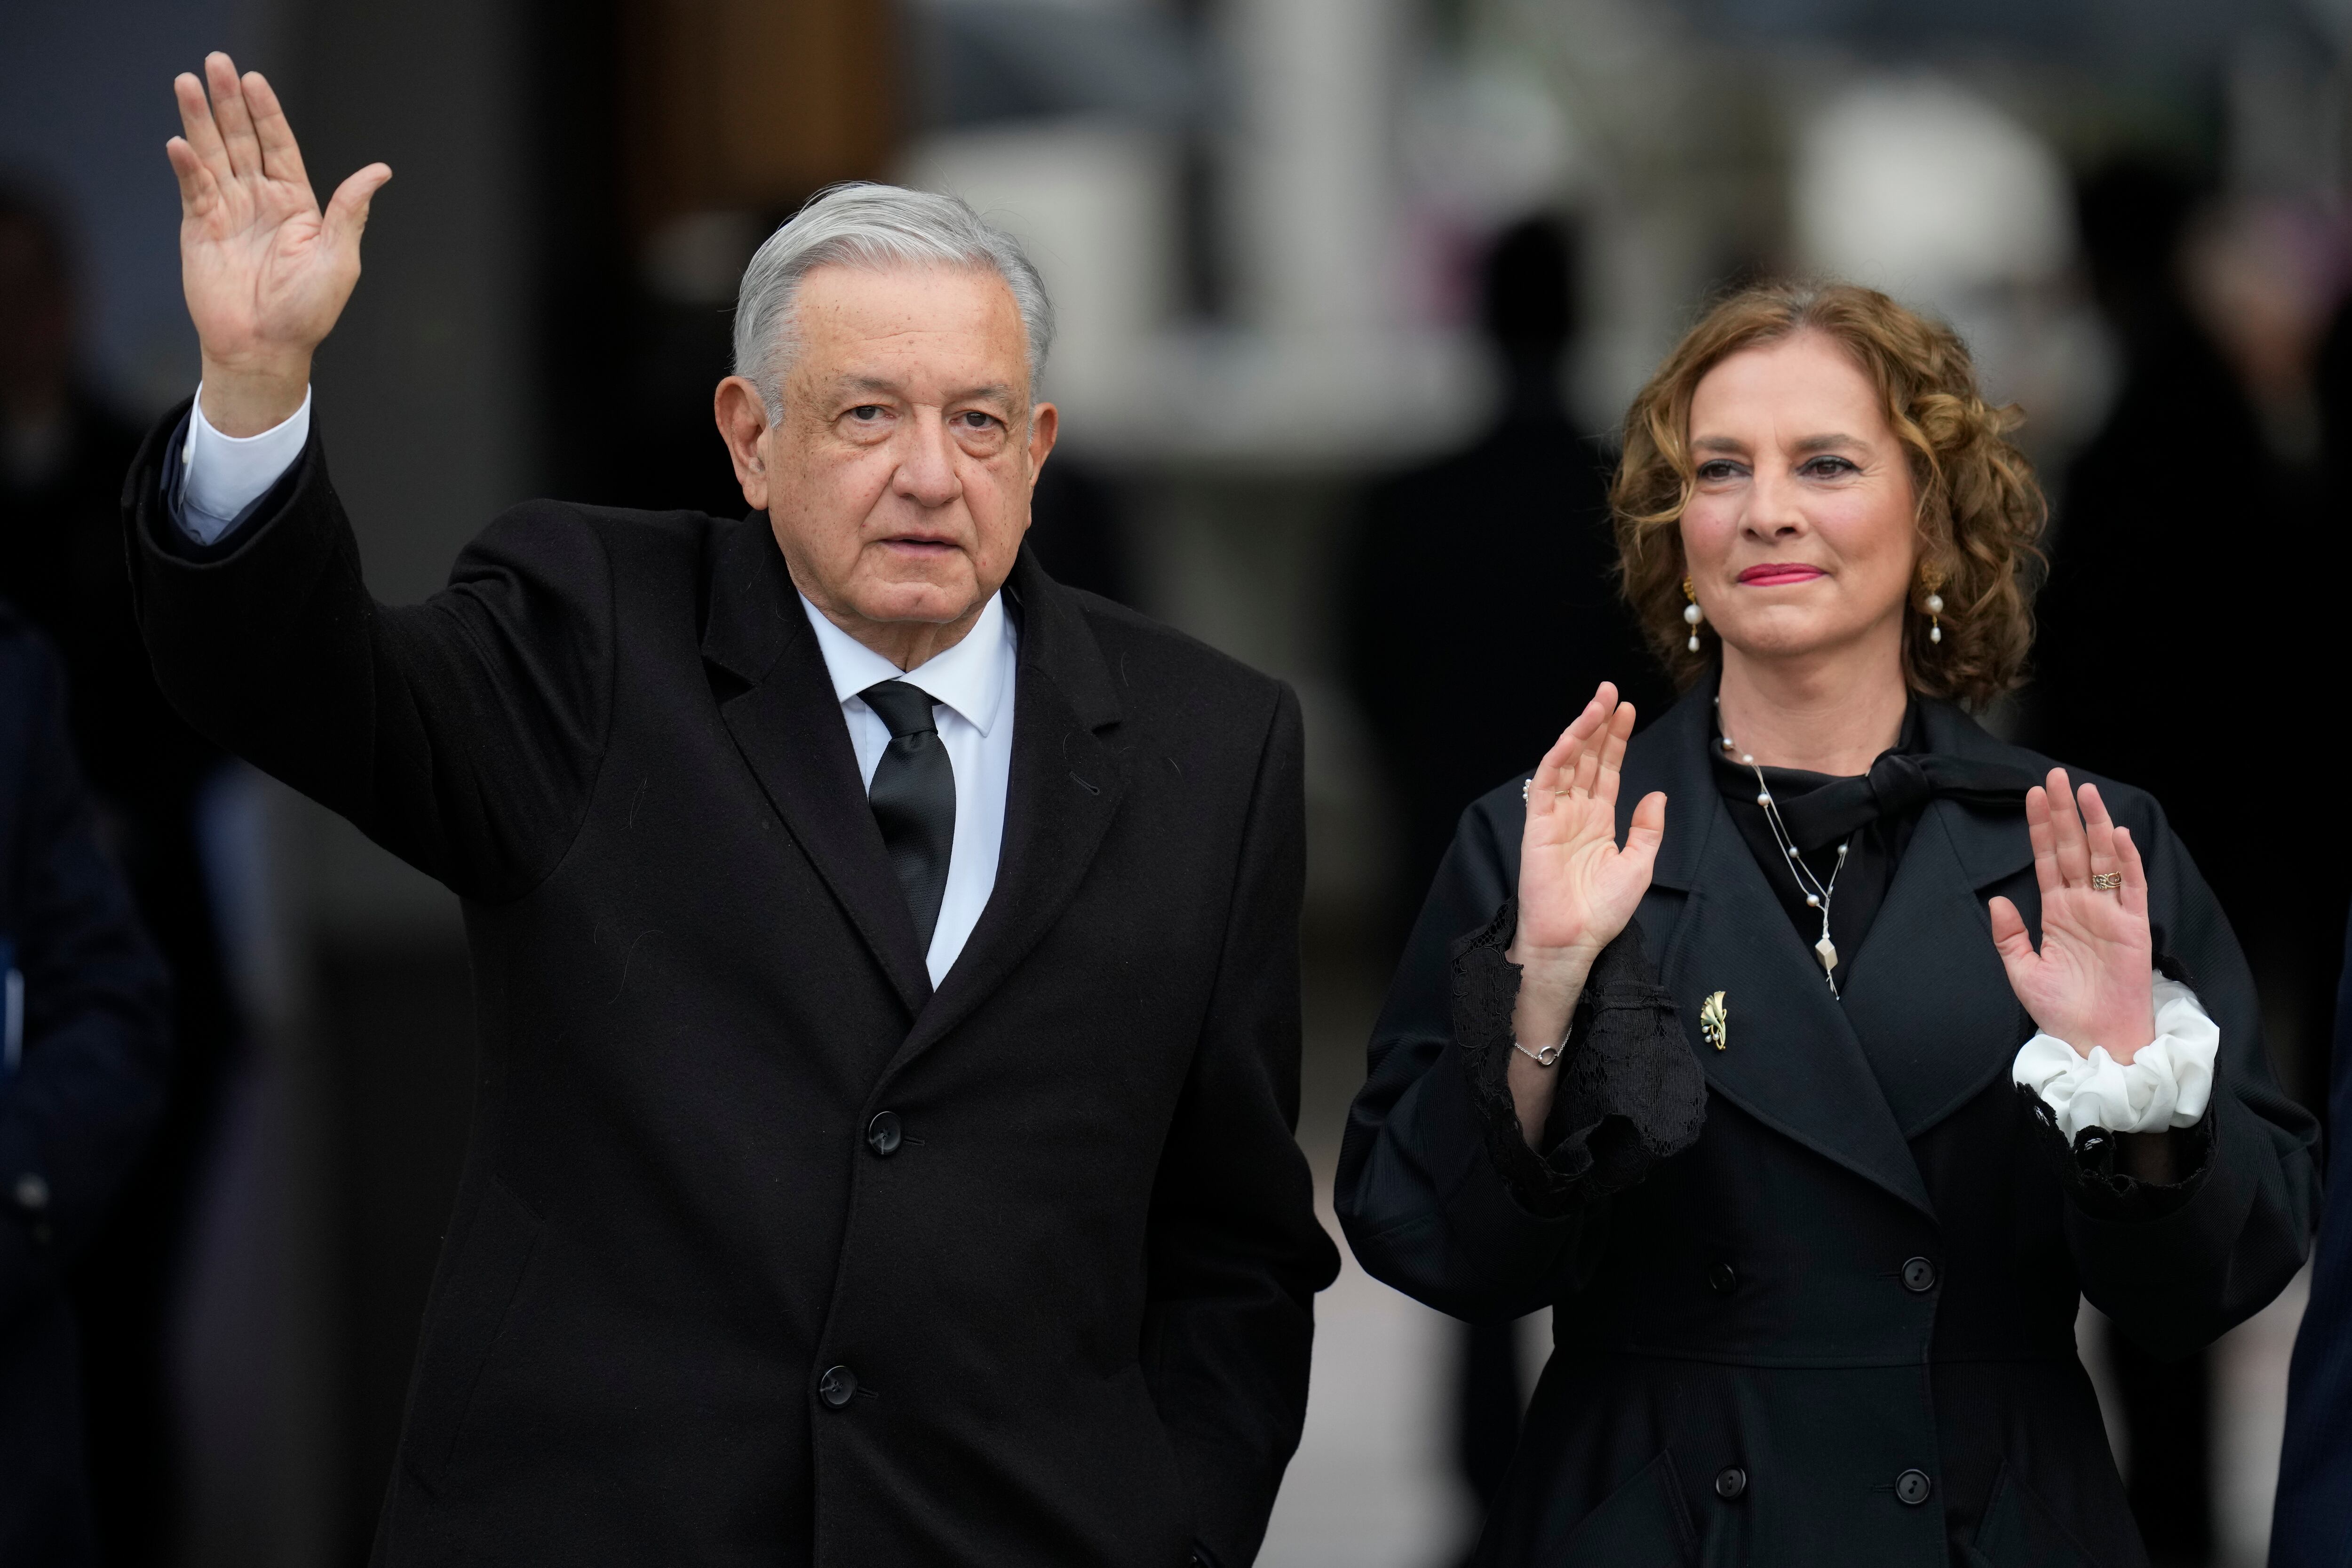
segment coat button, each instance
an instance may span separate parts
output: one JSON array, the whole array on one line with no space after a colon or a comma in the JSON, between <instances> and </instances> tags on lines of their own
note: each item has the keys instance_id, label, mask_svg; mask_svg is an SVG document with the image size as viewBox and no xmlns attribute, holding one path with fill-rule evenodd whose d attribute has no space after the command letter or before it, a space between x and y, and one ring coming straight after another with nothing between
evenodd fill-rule
<instances>
[{"instance_id":1,"label":"coat button","mask_svg":"<svg viewBox=\"0 0 2352 1568\"><path fill-rule=\"evenodd\" d=\"M897 1152L902 1142L901 1120L896 1112L886 1110L877 1113L870 1121L866 1134L866 1141L875 1154L880 1157L888 1157Z\"/></svg>"},{"instance_id":2,"label":"coat button","mask_svg":"<svg viewBox=\"0 0 2352 1568\"><path fill-rule=\"evenodd\" d=\"M1932 1490L1932 1479L1924 1472L1915 1468L1901 1472L1895 1479L1895 1488L1898 1500L1907 1506L1918 1506L1927 1500Z\"/></svg>"},{"instance_id":3,"label":"coat button","mask_svg":"<svg viewBox=\"0 0 2352 1568\"><path fill-rule=\"evenodd\" d=\"M838 1411L847 1405L856 1395L858 1382L853 1371L845 1365L835 1365L825 1370L820 1378L817 1387L819 1397L826 1406Z\"/></svg>"},{"instance_id":4,"label":"coat button","mask_svg":"<svg viewBox=\"0 0 2352 1568\"><path fill-rule=\"evenodd\" d=\"M1743 1496L1748 1480L1743 1468L1731 1466L1721 1470L1715 1479L1713 1485L1716 1494L1725 1501L1734 1501Z\"/></svg>"},{"instance_id":5,"label":"coat button","mask_svg":"<svg viewBox=\"0 0 2352 1568\"><path fill-rule=\"evenodd\" d=\"M1937 1282L1937 1271L1932 1262L1924 1257L1915 1257L1906 1260L1902 1267L1901 1279L1906 1289L1914 1293L1924 1293L1933 1289Z\"/></svg>"},{"instance_id":6,"label":"coat button","mask_svg":"<svg viewBox=\"0 0 2352 1568\"><path fill-rule=\"evenodd\" d=\"M1710 1289L1720 1295L1728 1295L1734 1291L1738 1283L1738 1277L1735 1269L1727 1262L1717 1261L1710 1266L1707 1275Z\"/></svg>"}]
</instances>

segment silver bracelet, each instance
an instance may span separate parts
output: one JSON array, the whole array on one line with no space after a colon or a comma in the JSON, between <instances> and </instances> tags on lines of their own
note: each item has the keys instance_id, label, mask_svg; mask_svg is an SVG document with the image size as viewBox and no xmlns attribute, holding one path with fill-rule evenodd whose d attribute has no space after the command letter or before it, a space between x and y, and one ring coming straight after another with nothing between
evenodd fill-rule
<instances>
[{"instance_id":1,"label":"silver bracelet","mask_svg":"<svg viewBox=\"0 0 2352 1568\"><path fill-rule=\"evenodd\" d=\"M1567 1041L1565 1037L1559 1043L1538 1049L1531 1048L1515 1039L1512 1045L1515 1050L1526 1056L1543 1068L1549 1068L1554 1067L1564 1053Z\"/></svg>"}]
</instances>

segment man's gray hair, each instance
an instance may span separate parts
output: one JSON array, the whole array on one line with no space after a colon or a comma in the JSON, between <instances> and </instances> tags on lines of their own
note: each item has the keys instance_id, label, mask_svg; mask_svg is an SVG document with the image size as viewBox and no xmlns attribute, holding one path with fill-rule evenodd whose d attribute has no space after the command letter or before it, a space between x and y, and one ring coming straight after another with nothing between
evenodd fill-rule
<instances>
[{"instance_id":1,"label":"man's gray hair","mask_svg":"<svg viewBox=\"0 0 2352 1568\"><path fill-rule=\"evenodd\" d=\"M1032 395L1040 384L1054 331L1052 308L1039 274L1018 243L955 196L864 182L835 185L815 195L761 245L746 267L739 289L733 332L734 371L758 386L772 419L782 417L783 380L795 347L793 309L800 284L812 270L831 264L878 268L907 265L941 265L988 268L1003 279L1013 294L1025 330Z\"/></svg>"}]
</instances>

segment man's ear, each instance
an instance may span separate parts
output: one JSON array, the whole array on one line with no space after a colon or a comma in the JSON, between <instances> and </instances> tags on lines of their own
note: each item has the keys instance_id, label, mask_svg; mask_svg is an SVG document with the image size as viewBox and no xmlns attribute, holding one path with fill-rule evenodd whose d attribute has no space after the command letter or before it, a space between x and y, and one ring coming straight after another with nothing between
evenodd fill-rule
<instances>
[{"instance_id":1,"label":"man's ear","mask_svg":"<svg viewBox=\"0 0 2352 1568\"><path fill-rule=\"evenodd\" d=\"M742 376L730 376L719 384L714 397L714 416L719 433L728 448L734 471L747 505L754 510L767 510L770 487L761 444L770 425L765 403L755 384Z\"/></svg>"},{"instance_id":2,"label":"man's ear","mask_svg":"<svg viewBox=\"0 0 2352 1568\"><path fill-rule=\"evenodd\" d=\"M1035 405L1031 415L1028 443L1033 490L1044 465L1055 446L1058 434L1058 410L1055 405L1045 402Z\"/></svg>"}]
</instances>

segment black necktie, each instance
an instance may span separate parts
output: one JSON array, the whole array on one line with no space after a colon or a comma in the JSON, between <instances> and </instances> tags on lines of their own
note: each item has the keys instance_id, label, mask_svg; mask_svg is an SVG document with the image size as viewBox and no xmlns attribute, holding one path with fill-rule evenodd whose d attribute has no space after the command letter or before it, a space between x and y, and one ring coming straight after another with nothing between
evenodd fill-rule
<instances>
[{"instance_id":1,"label":"black necktie","mask_svg":"<svg viewBox=\"0 0 2352 1568\"><path fill-rule=\"evenodd\" d=\"M955 784L951 763L933 721L933 698L915 686L891 679L865 689L859 696L883 721L893 736L875 771L868 799L896 873L903 888L921 945L928 952L941 904L950 860L956 810Z\"/></svg>"}]
</instances>

